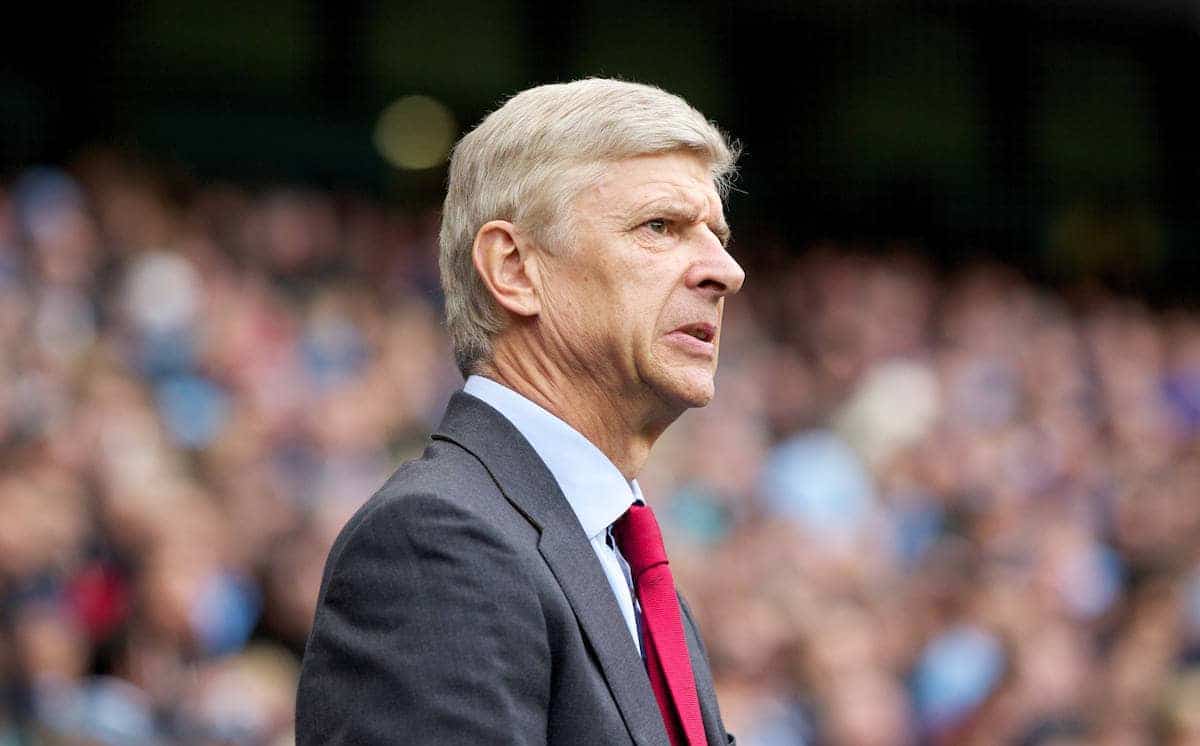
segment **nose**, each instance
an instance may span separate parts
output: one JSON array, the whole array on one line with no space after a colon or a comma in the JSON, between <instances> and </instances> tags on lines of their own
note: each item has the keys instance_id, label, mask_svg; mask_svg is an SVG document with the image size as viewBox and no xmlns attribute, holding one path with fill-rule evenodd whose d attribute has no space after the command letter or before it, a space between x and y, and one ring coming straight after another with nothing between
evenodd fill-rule
<instances>
[{"instance_id":1,"label":"nose","mask_svg":"<svg viewBox=\"0 0 1200 746\"><path fill-rule=\"evenodd\" d=\"M689 269L687 281L688 286L702 290L717 298L735 294L741 289L745 279L745 272L716 236L710 232L702 239L697 258Z\"/></svg>"}]
</instances>

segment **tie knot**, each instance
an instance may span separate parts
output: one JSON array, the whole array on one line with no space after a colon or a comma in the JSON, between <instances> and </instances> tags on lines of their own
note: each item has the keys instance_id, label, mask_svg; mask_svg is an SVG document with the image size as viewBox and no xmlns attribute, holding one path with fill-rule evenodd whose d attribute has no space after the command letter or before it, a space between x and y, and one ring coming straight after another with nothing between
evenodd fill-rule
<instances>
[{"instance_id":1,"label":"tie knot","mask_svg":"<svg viewBox=\"0 0 1200 746\"><path fill-rule=\"evenodd\" d=\"M646 570L661 564L667 564L667 559L658 522L649 506L634 504L613 526L613 533L622 554L628 563L635 579Z\"/></svg>"}]
</instances>

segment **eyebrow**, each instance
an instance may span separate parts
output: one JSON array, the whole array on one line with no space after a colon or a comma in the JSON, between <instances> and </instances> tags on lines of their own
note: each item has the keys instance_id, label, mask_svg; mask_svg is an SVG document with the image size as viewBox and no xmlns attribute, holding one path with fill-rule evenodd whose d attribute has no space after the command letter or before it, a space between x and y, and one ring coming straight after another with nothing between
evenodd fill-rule
<instances>
[{"instance_id":1,"label":"eyebrow","mask_svg":"<svg viewBox=\"0 0 1200 746\"><path fill-rule=\"evenodd\" d=\"M710 228L714 233L723 246L728 246L731 239L731 231L727 223L723 221L715 224L716 225L710 224Z\"/></svg>"},{"instance_id":2,"label":"eyebrow","mask_svg":"<svg viewBox=\"0 0 1200 746\"><path fill-rule=\"evenodd\" d=\"M655 199L641 206L638 213L663 213L668 217L684 219L692 223L698 222L701 211L692 203L674 198ZM722 218L714 222L706 222L709 228L724 246L728 244L731 236L730 226Z\"/></svg>"}]
</instances>

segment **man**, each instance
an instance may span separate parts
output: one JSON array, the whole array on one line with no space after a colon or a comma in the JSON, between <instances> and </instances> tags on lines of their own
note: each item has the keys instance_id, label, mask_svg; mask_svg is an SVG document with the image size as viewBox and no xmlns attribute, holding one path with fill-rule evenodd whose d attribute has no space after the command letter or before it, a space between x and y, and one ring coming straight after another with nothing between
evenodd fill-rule
<instances>
[{"instance_id":1,"label":"man","mask_svg":"<svg viewBox=\"0 0 1200 746\"><path fill-rule=\"evenodd\" d=\"M455 146L441 230L441 267L448 327L467 386L453 398L422 459L404 465L349 522L330 551L298 691L297 735L300 745L409 743L714 745L732 743L722 724L703 646L690 613L676 596L656 525L635 480L655 440L686 408L706 405L713 395L723 300L740 289L745 274L724 248L728 235L720 197L736 156L722 134L684 101L656 88L617 81L592 79L525 90L493 113Z\"/></svg>"}]
</instances>

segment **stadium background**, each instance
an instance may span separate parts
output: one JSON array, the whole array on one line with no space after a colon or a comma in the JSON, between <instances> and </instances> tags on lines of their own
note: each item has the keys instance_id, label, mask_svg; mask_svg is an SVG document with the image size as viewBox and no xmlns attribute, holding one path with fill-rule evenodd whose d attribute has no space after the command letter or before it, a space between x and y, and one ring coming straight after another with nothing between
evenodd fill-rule
<instances>
[{"instance_id":1,"label":"stadium background","mask_svg":"<svg viewBox=\"0 0 1200 746\"><path fill-rule=\"evenodd\" d=\"M659 3L621 9L599 2L366 3L269 0L247 6L151 1L14 9L0 35L0 744L288 744L295 677L325 551L341 522L421 440L459 380L440 330L434 247L445 147L506 95L534 83L604 74L655 83L686 97L744 143L746 157L728 212L749 284L729 308L717 401L682 418L655 450L643 485L666 522L675 571L702 619L729 724L743 744L1186 744L1200 742L1200 264L1200 117L1193 103L1200 60L1200 8L1191 0L956 3L825 2Z\"/></svg>"}]
</instances>

